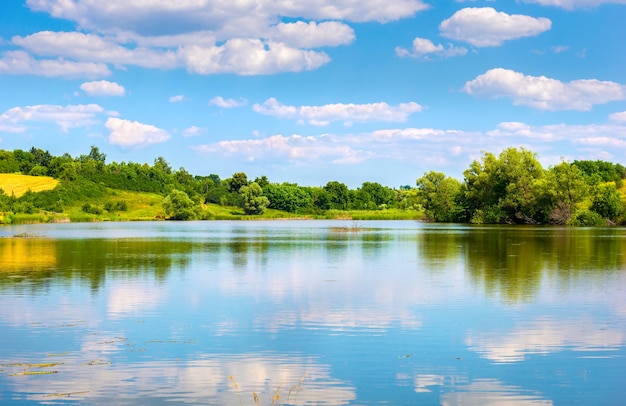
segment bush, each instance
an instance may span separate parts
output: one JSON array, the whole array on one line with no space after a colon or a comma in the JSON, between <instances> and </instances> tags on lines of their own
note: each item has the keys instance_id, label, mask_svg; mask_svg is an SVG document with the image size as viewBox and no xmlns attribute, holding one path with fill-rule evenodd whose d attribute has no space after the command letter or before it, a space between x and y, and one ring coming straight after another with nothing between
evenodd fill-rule
<instances>
[{"instance_id":1,"label":"bush","mask_svg":"<svg viewBox=\"0 0 626 406\"><path fill-rule=\"evenodd\" d=\"M572 217L568 223L569 225L578 226L588 227L595 226L602 226L606 225L606 222L601 215L593 211L589 210L582 210Z\"/></svg>"},{"instance_id":2,"label":"bush","mask_svg":"<svg viewBox=\"0 0 626 406\"><path fill-rule=\"evenodd\" d=\"M103 213L103 210L100 208L96 206L92 206L90 203L86 203L82 208L82 211L86 213L99 215Z\"/></svg>"},{"instance_id":3,"label":"bush","mask_svg":"<svg viewBox=\"0 0 626 406\"><path fill-rule=\"evenodd\" d=\"M128 211L128 205L126 201L118 201L114 203L114 202L109 201L104 204L104 209L111 213L117 211Z\"/></svg>"},{"instance_id":4,"label":"bush","mask_svg":"<svg viewBox=\"0 0 626 406\"><path fill-rule=\"evenodd\" d=\"M182 191L174 189L170 194L163 199L162 205L169 218L173 220L191 220L197 218L199 214L199 209L186 193Z\"/></svg>"}]
</instances>

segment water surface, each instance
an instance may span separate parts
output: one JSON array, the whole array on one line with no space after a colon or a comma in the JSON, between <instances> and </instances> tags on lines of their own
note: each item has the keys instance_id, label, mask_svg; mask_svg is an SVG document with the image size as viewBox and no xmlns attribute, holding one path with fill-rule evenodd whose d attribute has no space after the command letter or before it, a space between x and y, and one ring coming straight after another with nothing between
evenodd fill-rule
<instances>
[{"instance_id":1,"label":"water surface","mask_svg":"<svg viewBox=\"0 0 626 406\"><path fill-rule=\"evenodd\" d=\"M411 221L357 222L358 231L348 231L353 222L319 221L158 222L37 225L0 228L0 263L0 403L91 404L323 404L327 405L404 404L485 405L624 404L626 360L626 233L616 228L485 227L423 224ZM21 232L37 238L13 238Z\"/></svg>"}]
</instances>

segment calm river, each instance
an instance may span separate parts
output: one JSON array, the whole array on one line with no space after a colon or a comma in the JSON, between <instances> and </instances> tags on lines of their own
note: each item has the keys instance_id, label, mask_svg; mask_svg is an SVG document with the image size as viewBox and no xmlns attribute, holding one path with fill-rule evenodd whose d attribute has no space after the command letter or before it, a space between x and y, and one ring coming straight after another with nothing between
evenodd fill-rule
<instances>
[{"instance_id":1,"label":"calm river","mask_svg":"<svg viewBox=\"0 0 626 406\"><path fill-rule=\"evenodd\" d=\"M0 404L160 405L182 403L212 405L398 405L405 404L428 405L626 405L626 230L619 228L486 227L424 224L411 221L364 221L356 224L338 221L300 221L214 222L160 222L35 225L0 227ZM13 237L26 232L29 238Z\"/></svg>"}]
</instances>

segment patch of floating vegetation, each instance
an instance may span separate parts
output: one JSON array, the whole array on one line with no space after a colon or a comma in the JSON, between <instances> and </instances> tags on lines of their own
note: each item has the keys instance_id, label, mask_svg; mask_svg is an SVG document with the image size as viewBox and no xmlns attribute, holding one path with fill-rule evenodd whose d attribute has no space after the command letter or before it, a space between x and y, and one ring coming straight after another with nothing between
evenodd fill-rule
<instances>
[{"instance_id":1,"label":"patch of floating vegetation","mask_svg":"<svg viewBox=\"0 0 626 406\"><path fill-rule=\"evenodd\" d=\"M19 376L36 375L40 375L55 374L59 372L57 371L52 370L54 371L24 371L16 373L12 373L8 375L10 376Z\"/></svg>"},{"instance_id":2,"label":"patch of floating vegetation","mask_svg":"<svg viewBox=\"0 0 626 406\"><path fill-rule=\"evenodd\" d=\"M44 398L57 397L69 397L73 396L82 395L89 393L89 391L79 391L77 392L57 393L55 393L43 395Z\"/></svg>"},{"instance_id":3,"label":"patch of floating vegetation","mask_svg":"<svg viewBox=\"0 0 626 406\"><path fill-rule=\"evenodd\" d=\"M19 376L40 375L55 374L59 371L53 370L31 370L36 369L50 368L64 364L64 362L56 362L54 363L12 363L4 364L0 365L1 367L6 368L22 368L23 370L15 372L9 373L8 376ZM3 368L2 372L7 372Z\"/></svg>"},{"instance_id":4,"label":"patch of floating vegetation","mask_svg":"<svg viewBox=\"0 0 626 406\"><path fill-rule=\"evenodd\" d=\"M356 222L352 222L350 225L342 226L334 226L329 228L330 231L333 232L354 233L358 232L371 231L374 229L370 228L365 228L360 225Z\"/></svg>"},{"instance_id":5,"label":"patch of floating vegetation","mask_svg":"<svg viewBox=\"0 0 626 406\"><path fill-rule=\"evenodd\" d=\"M81 365L86 366L91 366L104 365L108 365L113 364L109 361L101 360L100 359L96 359L83 364Z\"/></svg>"},{"instance_id":6,"label":"patch of floating vegetation","mask_svg":"<svg viewBox=\"0 0 626 406\"><path fill-rule=\"evenodd\" d=\"M34 232L20 232L22 233L17 233L12 236L14 238L42 238L43 236L42 234Z\"/></svg>"}]
</instances>

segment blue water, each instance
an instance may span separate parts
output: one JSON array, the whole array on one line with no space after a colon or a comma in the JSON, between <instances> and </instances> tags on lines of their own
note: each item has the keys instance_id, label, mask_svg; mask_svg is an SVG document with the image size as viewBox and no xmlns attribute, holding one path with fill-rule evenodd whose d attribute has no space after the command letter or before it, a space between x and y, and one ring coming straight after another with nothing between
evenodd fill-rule
<instances>
[{"instance_id":1,"label":"blue water","mask_svg":"<svg viewBox=\"0 0 626 406\"><path fill-rule=\"evenodd\" d=\"M37 225L0 228L0 298L0 403L14 404L255 404L368 405L372 404L515 405L626 405L626 274L624 233L619 229L572 229L568 228L440 226L413 222L265 221L261 222L161 222ZM34 238L14 238L18 233L28 233Z\"/></svg>"}]
</instances>

